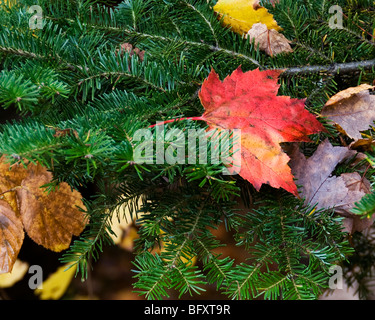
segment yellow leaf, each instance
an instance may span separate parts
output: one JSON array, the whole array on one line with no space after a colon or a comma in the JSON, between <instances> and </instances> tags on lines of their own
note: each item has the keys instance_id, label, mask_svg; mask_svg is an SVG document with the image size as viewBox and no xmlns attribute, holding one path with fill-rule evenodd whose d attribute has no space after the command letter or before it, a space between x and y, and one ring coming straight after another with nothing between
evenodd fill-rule
<instances>
[{"instance_id":1,"label":"yellow leaf","mask_svg":"<svg viewBox=\"0 0 375 320\"><path fill-rule=\"evenodd\" d=\"M116 245L117 244L121 246L119 247L123 247L123 245L128 249L130 245L129 241L133 241L136 237L133 231L129 232L132 227L135 216L132 215L127 204L122 204L115 209L117 214L113 214L111 222L111 228L114 234L110 234L110 236ZM137 206L141 208L142 200L141 196L138 200ZM138 214L139 219L143 214ZM126 239L122 239L129 236L130 234L130 238Z\"/></svg>"},{"instance_id":2,"label":"yellow leaf","mask_svg":"<svg viewBox=\"0 0 375 320\"><path fill-rule=\"evenodd\" d=\"M68 263L58 268L57 271L50 275L42 284L42 288L35 289L34 294L39 295L41 300L57 300L61 298L66 291L69 286L76 271L76 266L69 267Z\"/></svg>"},{"instance_id":3,"label":"yellow leaf","mask_svg":"<svg viewBox=\"0 0 375 320\"><path fill-rule=\"evenodd\" d=\"M267 9L263 7L257 7L254 9L255 0L219 0L214 7L214 11L218 13L220 18L224 15L223 22L224 24L230 26L234 32L241 34L245 34L252 28L253 24L258 23L262 23L267 25L268 29L274 29L281 32L282 28L278 26L277 22L274 20L273 15L269 13Z\"/></svg>"},{"instance_id":4,"label":"yellow leaf","mask_svg":"<svg viewBox=\"0 0 375 320\"><path fill-rule=\"evenodd\" d=\"M21 260L17 259L13 266L13 268L11 272L0 274L0 288L4 288L11 287L17 282L22 279L27 272L29 267L28 263L20 261Z\"/></svg>"},{"instance_id":5,"label":"yellow leaf","mask_svg":"<svg viewBox=\"0 0 375 320\"><path fill-rule=\"evenodd\" d=\"M119 245L122 248L126 250L131 252L133 249L134 244L134 240L138 238L139 236L137 230L134 226L129 226L126 231L124 237Z\"/></svg>"}]
</instances>

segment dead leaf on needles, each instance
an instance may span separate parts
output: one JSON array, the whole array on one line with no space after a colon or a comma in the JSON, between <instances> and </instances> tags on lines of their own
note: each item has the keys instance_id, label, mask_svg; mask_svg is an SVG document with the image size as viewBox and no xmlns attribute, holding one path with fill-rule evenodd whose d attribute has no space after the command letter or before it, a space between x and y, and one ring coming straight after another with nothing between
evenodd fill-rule
<instances>
[{"instance_id":1,"label":"dead leaf on needles","mask_svg":"<svg viewBox=\"0 0 375 320\"><path fill-rule=\"evenodd\" d=\"M49 192L42 186L52 182L52 173L48 172L46 168L40 165L28 164L27 168L22 165L14 165L10 167L2 156L0 160L0 189L1 193L0 206L0 273L11 272L23 243L25 231L32 240L48 249L55 251L61 251L69 247L73 235L79 235L83 230L87 222L83 210L85 209L79 192L72 190L67 183L61 182L56 189Z\"/></svg>"},{"instance_id":2,"label":"dead leaf on needles","mask_svg":"<svg viewBox=\"0 0 375 320\"><path fill-rule=\"evenodd\" d=\"M266 25L261 23L255 23L252 27L247 33L246 37L250 37L250 41L254 41L254 43L257 47L259 44L259 49L266 52L268 55L273 56L277 55L281 53L287 53L294 52L290 45L291 41L288 40L285 36L274 29L268 29Z\"/></svg>"},{"instance_id":3,"label":"dead leaf on needles","mask_svg":"<svg viewBox=\"0 0 375 320\"><path fill-rule=\"evenodd\" d=\"M327 102L323 108L321 114L329 119L339 126L339 130L342 129L346 134L348 136L353 139L358 140L362 138L361 131L368 130L375 119L375 95L370 95L369 90L375 87L367 84L363 84L356 87L352 87L344 90L331 97Z\"/></svg>"},{"instance_id":4,"label":"dead leaf on needles","mask_svg":"<svg viewBox=\"0 0 375 320\"><path fill-rule=\"evenodd\" d=\"M307 158L296 148L292 151L290 164L292 172L297 180L296 184L301 186L301 193L305 200L306 204L316 205L317 209L332 209L342 216L346 217L344 224L348 232L361 231L371 225L373 220L367 219L363 219L351 213L351 210L354 206L365 194L370 192L370 183L366 178L362 178L357 172L351 173L344 173L338 176L331 175L337 165L356 156L357 152L346 147L333 147L327 139L319 145L315 152L311 157Z\"/></svg>"}]
</instances>

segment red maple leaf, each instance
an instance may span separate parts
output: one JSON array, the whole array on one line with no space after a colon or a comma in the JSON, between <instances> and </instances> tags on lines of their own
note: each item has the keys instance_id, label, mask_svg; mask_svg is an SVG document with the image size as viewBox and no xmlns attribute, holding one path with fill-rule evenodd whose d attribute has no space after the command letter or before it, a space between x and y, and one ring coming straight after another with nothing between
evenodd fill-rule
<instances>
[{"instance_id":1,"label":"red maple leaf","mask_svg":"<svg viewBox=\"0 0 375 320\"><path fill-rule=\"evenodd\" d=\"M200 117L195 117L194 120L204 120L209 125L209 129L224 129L228 130L241 129L241 167L239 175L250 182L259 191L262 184L268 184L275 188L282 188L295 195L299 195L288 164L289 158L283 151L280 145L281 142L287 142L310 141L308 135L324 130L322 124L310 113L304 107L305 99L295 99L288 96L278 96L278 77L282 71L278 70L270 70L262 71L258 69L244 73L240 67L222 81L213 69L204 82L199 93L200 100L205 109L204 114Z\"/></svg>"},{"instance_id":2,"label":"red maple leaf","mask_svg":"<svg viewBox=\"0 0 375 320\"><path fill-rule=\"evenodd\" d=\"M199 93L199 97L205 109L203 116L168 120L163 123L185 120L204 120L208 125L210 130L228 130L241 129L241 166L239 175L248 181L259 191L262 184L268 184L275 188L282 188L298 197L298 192L288 163L290 159L282 150L280 143L285 142L310 142L308 135L325 130L322 124L310 113L305 108L305 99L297 99L286 96L278 96L278 78L283 70L271 70L261 71L257 69L243 73L240 67L222 81L213 69L205 80Z\"/></svg>"}]
</instances>

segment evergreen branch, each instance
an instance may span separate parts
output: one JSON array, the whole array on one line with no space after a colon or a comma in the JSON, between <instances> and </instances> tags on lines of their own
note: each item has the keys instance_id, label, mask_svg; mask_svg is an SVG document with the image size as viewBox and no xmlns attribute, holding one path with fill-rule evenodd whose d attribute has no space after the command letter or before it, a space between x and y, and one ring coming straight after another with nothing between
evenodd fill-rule
<instances>
[{"instance_id":1,"label":"evergreen branch","mask_svg":"<svg viewBox=\"0 0 375 320\"><path fill-rule=\"evenodd\" d=\"M182 1L184 4L196 12L205 22L208 26L215 40L215 46L218 47L219 47L219 43L217 37L213 28L211 24L206 18L196 7L191 4L186 2L187 1Z\"/></svg>"},{"instance_id":2,"label":"evergreen branch","mask_svg":"<svg viewBox=\"0 0 375 320\"><path fill-rule=\"evenodd\" d=\"M375 192L368 194L364 195L360 201L356 202L354 208L350 211L353 213L362 217L364 217L371 218L375 212Z\"/></svg>"},{"instance_id":3,"label":"evergreen branch","mask_svg":"<svg viewBox=\"0 0 375 320\"><path fill-rule=\"evenodd\" d=\"M114 72L104 72L93 75L86 78L81 79L79 83L77 84L80 85L84 83L84 82L88 82L96 78L99 78L103 77L105 78L113 76L121 77L125 77L139 81L141 81L153 88L163 92L167 92L164 88L157 86L154 84L150 82L145 79L138 77L130 73L126 72L116 71L112 71Z\"/></svg>"},{"instance_id":4,"label":"evergreen branch","mask_svg":"<svg viewBox=\"0 0 375 320\"><path fill-rule=\"evenodd\" d=\"M296 75L304 75L320 73L333 74L337 73L344 74L360 71L360 69L373 69L375 66L375 59L370 60L359 61L344 63L334 63L330 65L316 65L312 66L294 67L288 68L280 75L283 76L288 77Z\"/></svg>"},{"instance_id":5,"label":"evergreen branch","mask_svg":"<svg viewBox=\"0 0 375 320\"><path fill-rule=\"evenodd\" d=\"M181 40L185 45L189 45L195 47L203 48L216 53L221 52L234 57L243 59L247 60L258 67L263 68L261 64L256 60L249 56L243 53L239 53L235 51L227 49L221 47L216 45L211 45L203 42L199 42L183 39L185 40ZM138 32L134 30L126 29L119 27L108 26L104 26L89 24L84 24L94 29L103 30L113 31L125 34L130 37L146 38L147 39L164 41L168 42L172 42L176 40L176 38L150 34L146 33Z\"/></svg>"},{"instance_id":6,"label":"evergreen branch","mask_svg":"<svg viewBox=\"0 0 375 320\"><path fill-rule=\"evenodd\" d=\"M36 54L32 52L26 51L18 48L14 48L10 47L0 46L0 53L11 54L27 58L38 59L45 59L46 57Z\"/></svg>"}]
</instances>

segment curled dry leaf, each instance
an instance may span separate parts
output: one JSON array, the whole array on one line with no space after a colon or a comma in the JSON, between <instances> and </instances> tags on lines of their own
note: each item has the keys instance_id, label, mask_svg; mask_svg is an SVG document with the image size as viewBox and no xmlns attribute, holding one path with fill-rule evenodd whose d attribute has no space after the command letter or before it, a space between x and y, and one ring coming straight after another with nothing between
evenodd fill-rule
<instances>
[{"instance_id":1,"label":"curled dry leaf","mask_svg":"<svg viewBox=\"0 0 375 320\"><path fill-rule=\"evenodd\" d=\"M24 237L24 232L23 225L19 217L9 204L5 200L0 200L0 273L6 273L11 271L16 260L23 243Z\"/></svg>"},{"instance_id":2,"label":"curled dry leaf","mask_svg":"<svg viewBox=\"0 0 375 320\"><path fill-rule=\"evenodd\" d=\"M255 23L252 27L248 32L246 36L250 38L250 41L254 41L254 44L259 47L260 50L265 51L268 55L272 56L277 55L281 53L287 53L294 52L290 45L291 41L288 40L285 36L274 29L268 29L266 25L262 23Z\"/></svg>"},{"instance_id":3,"label":"curled dry leaf","mask_svg":"<svg viewBox=\"0 0 375 320\"><path fill-rule=\"evenodd\" d=\"M344 90L331 97L327 102L323 108L321 114L335 123L341 131L345 132L350 138L357 140L362 138L361 132L368 129L375 119L375 96L371 95L368 90L374 87L363 83L362 85L356 87L352 87Z\"/></svg>"},{"instance_id":4,"label":"curled dry leaf","mask_svg":"<svg viewBox=\"0 0 375 320\"><path fill-rule=\"evenodd\" d=\"M272 14L270 14L266 8L259 6L259 1L253 0L240 0L236 1L230 0L219 0L214 7L214 11L218 14L219 18L223 18L223 23L226 25L231 27L233 31L242 35L247 33L251 28L254 24L260 22L265 24L270 29L281 30L277 23L274 19Z\"/></svg>"},{"instance_id":5,"label":"curled dry leaf","mask_svg":"<svg viewBox=\"0 0 375 320\"><path fill-rule=\"evenodd\" d=\"M0 273L5 273L11 271L21 248L24 238L24 230L37 243L53 251L61 251L69 246L72 236L80 234L83 230L87 222L84 213L78 207L85 209L81 199L81 195L76 191L72 191L69 185L64 182L60 183L57 189L48 193L41 186L50 182L53 175L40 165L29 164L26 169L23 165L13 165L9 171L9 164L5 163L4 158L0 158L0 189L1 193L0 206Z\"/></svg>"},{"instance_id":6,"label":"curled dry leaf","mask_svg":"<svg viewBox=\"0 0 375 320\"><path fill-rule=\"evenodd\" d=\"M296 147L290 155L291 159L290 164L292 172L297 180L296 183L301 186L301 193L305 200L306 204L316 205L317 209L333 209L337 213L345 217L345 222L346 230L350 232L361 231L372 223L370 219L365 220L351 213L351 210L354 206L355 202L359 201L365 194L370 192L370 183L366 178L362 178L357 172L351 173L344 173L339 176L333 176L332 173L338 164L348 160L356 156L357 152L346 147L333 147L327 139L319 145L319 146L313 155L307 159Z\"/></svg>"}]
</instances>

